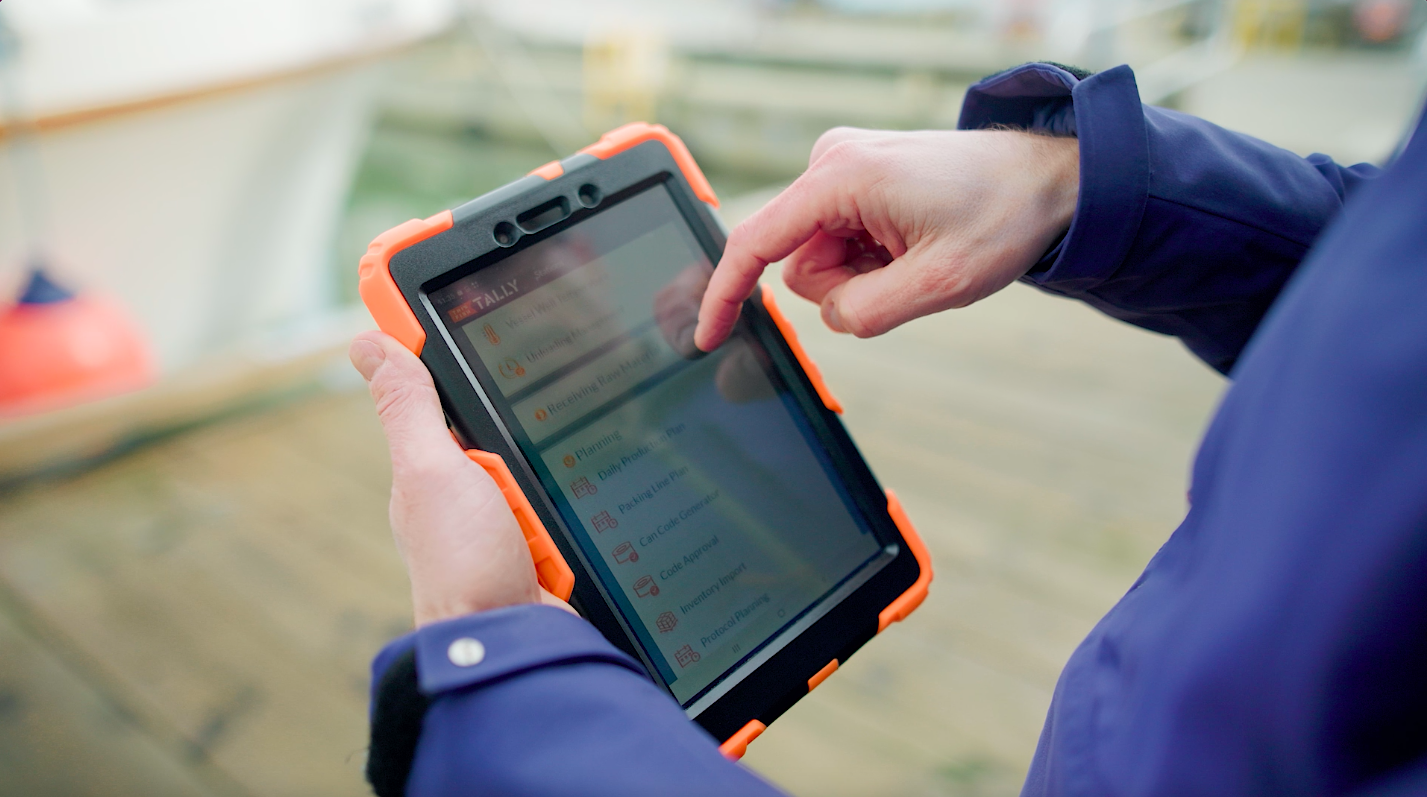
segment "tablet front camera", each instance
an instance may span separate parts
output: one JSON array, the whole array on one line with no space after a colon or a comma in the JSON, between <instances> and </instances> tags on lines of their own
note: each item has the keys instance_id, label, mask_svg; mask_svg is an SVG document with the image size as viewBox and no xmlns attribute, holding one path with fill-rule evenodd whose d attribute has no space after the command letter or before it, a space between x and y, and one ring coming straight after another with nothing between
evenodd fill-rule
<instances>
[{"instance_id":1,"label":"tablet front camera","mask_svg":"<svg viewBox=\"0 0 1427 797\"><path fill-rule=\"evenodd\" d=\"M493 232L493 236L496 243L502 247L510 247L517 241L519 234L515 226L509 222L502 221L496 225Z\"/></svg>"}]
</instances>

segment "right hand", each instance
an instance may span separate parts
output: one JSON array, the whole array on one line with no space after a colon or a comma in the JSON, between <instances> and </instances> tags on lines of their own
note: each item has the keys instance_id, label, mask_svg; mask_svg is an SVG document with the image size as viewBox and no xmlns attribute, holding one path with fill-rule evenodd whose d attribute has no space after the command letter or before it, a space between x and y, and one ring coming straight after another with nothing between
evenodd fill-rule
<instances>
[{"instance_id":1,"label":"right hand","mask_svg":"<svg viewBox=\"0 0 1427 797\"><path fill-rule=\"evenodd\" d=\"M876 336L918 317L972 303L994 293L1025 274L1069 224L1076 206L1079 179L1078 140L1013 131L928 131L907 133L838 128L825 132L812 151L809 169L793 184L734 230L702 301L694 343L704 352L716 348L728 335L766 265L786 258L783 277L793 292L820 305L828 328L862 337Z\"/></svg>"}]
</instances>

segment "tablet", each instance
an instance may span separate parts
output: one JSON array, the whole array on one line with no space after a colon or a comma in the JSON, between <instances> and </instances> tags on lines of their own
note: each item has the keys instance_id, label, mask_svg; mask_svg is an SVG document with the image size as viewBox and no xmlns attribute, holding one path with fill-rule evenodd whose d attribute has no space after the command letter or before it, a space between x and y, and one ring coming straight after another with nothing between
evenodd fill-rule
<instances>
[{"instance_id":1,"label":"tablet","mask_svg":"<svg viewBox=\"0 0 1427 797\"><path fill-rule=\"evenodd\" d=\"M874 635L907 615L925 597L932 574L927 552L892 494L881 489L838 418L841 410L767 291L749 300L731 337L708 355L691 343L700 300L725 241L715 195L681 141L662 127L640 123L617 129L584 151L453 210L403 224L374 240L360 266L360 292L381 327L421 356L433 377L455 436L500 483L527 536L542 586L564 598L647 671L732 756Z\"/></svg>"}]
</instances>

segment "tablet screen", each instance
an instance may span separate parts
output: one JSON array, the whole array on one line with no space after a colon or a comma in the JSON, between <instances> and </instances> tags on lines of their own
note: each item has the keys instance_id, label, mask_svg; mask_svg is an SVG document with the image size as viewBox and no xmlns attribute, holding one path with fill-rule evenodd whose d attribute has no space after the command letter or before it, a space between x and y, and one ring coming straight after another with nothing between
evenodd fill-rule
<instances>
[{"instance_id":1,"label":"tablet screen","mask_svg":"<svg viewBox=\"0 0 1427 797\"><path fill-rule=\"evenodd\" d=\"M851 500L822 445L751 331L743 328L715 352L701 357L691 343L696 314L712 265L666 189L660 184L625 199L548 238L429 294L429 299L613 599L675 697L687 707L738 667L790 635L795 625L869 577L887 556Z\"/></svg>"}]
</instances>

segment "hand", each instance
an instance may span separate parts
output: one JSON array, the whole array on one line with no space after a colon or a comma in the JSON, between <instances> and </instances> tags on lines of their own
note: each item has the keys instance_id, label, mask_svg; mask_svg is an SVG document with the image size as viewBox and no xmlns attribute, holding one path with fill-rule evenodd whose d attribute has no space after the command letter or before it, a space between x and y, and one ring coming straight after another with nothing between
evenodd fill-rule
<instances>
[{"instance_id":1,"label":"hand","mask_svg":"<svg viewBox=\"0 0 1427 797\"><path fill-rule=\"evenodd\" d=\"M352 363L368 382L390 449L393 479L390 520L397 547L406 564L411 583L416 626L476 612L521 603L544 602L570 608L539 587L529 549L512 512L492 478L461 449L448 430L430 374L420 360L389 335L369 331L354 339L349 352Z\"/></svg>"},{"instance_id":2,"label":"hand","mask_svg":"<svg viewBox=\"0 0 1427 797\"><path fill-rule=\"evenodd\" d=\"M1023 276L1070 223L1077 202L1079 174L1078 141L1015 131L889 132L839 128L824 133L811 152L810 167L797 181L734 230L702 301L694 342L708 352L725 340L766 265L786 258L783 277L794 292L820 305L828 328L862 337L877 336L913 319L980 300Z\"/></svg>"}]
</instances>

